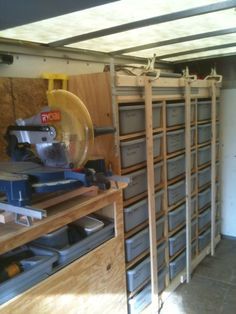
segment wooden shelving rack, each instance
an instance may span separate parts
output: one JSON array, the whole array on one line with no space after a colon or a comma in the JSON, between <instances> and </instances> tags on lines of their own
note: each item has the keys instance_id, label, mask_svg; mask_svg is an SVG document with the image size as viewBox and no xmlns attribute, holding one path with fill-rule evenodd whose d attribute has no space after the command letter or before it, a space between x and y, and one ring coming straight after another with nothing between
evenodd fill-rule
<instances>
[{"instance_id":1,"label":"wooden shelving rack","mask_svg":"<svg viewBox=\"0 0 236 314\"><path fill-rule=\"evenodd\" d=\"M208 253L214 254L214 249L220 238L219 234L215 235L216 216L216 188L215 184L216 174L216 149L218 141L216 137L216 105L218 101L220 90L219 77L213 75L203 80L187 76L179 78L165 78L159 77L154 80L150 77L140 76L132 76L116 73L112 65L110 73L104 73L75 76L69 79L69 89L80 97L87 106L95 124L99 126L113 123L116 128L117 132L115 137L108 137L104 147L100 139L95 145L94 154L103 154L115 173L127 176L138 170L147 168L149 183L146 190L142 193L123 201L123 207L125 208L147 198L149 206L149 218L128 232L124 232L124 241L130 238L149 226L150 231L150 248L146 250L126 264L126 271L131 269L151 254L151 280L147 279L133 292L127 292L128 298L134 298L145 286L151 282L152 292L152 304L155 308L182 282L191 280L191 274L193 270ZM123 135L120 132L119 109L125 105L133 107L138 104L144 105L146 116L146 130ZM201 252L198 247L198 217L207 206L198 211L198 193L211 186L211 223L201 230L201 234L211 226L211 241ZM122 168L120 150L120 143L146 137L147 147L147 160L126 168ZM167 104L176 103L185 102L185 124L167 127ZM167 134L171 131L175 131L185 129L187 147L182 150L167 154ZM185 173L171 180L167 180L167 160L185 154L186 162ZM185 179L187 196L173 205L168 206L168 186ZM186 221L169 232L168 225L168 213L187 203ZM168 239L186 227L186 247L169 257ZM171 280L169 276L169 263L181 254L186 250L186 267ZM211 119L203 121L198 121L198 102L204 100L211 101L212 109ZM211 123L213 127L210 141L198 145L198 126ZM152 103L159 103L161 107L161 125L157 128L152 128L151 107ZM211 166L211 177L208 185L198 189L198 171ZM198 150L211 144L211 161L198 167ZM152 137L156 134L163 134L163 139L161 145L161 155L155 158L153 156ZM155 187L153 180L153 165L161 161L163 162L161 183ZM165 289L158 296L157 268L166 269L165 282ZM157 242L155 238L155 221L164 216L164 236ZM166 243L164 265L157 265L156 260L158 256L155 246L162 243ZM154 192L164 191L161 211L156 215L154 207ZM191 197L196 197L196 208L194 214L191 218ZM191 222L196 219L196 233L191 240ZM189 170L192 150L195 152L195 167ZM195 175L195 189L189 194L189 188L191 184L191 175ZM196 252L192 257L190 245L196 240ZM191 145L191 127L195 127L194 145ZM191 111L190 104L194 103L195 117L191 122ZM145 313L150 311L152 307L147 307ZM88 88L92 86L92 91Z\"/></svg>"}]
</instances>

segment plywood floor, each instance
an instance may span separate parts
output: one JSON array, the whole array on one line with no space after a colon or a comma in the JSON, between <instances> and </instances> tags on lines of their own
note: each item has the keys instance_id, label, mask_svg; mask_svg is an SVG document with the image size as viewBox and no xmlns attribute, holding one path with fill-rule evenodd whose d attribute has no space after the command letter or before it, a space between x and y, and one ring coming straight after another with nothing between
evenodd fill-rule
<instances>
[{"instance_id":1,"label":"plywood floor","mask_svg":"<svg viewBox=\"0 0 236 314\"><path fill-rule=\"evenodd\" d=\"M159 314L232 314L236 313L236 240L223 239L217 247L215 257L206 257L202 263L198 266L193 275L192 281L188 284L181 284L178 288L165 302Z\"/></svg>"}]
</instances>

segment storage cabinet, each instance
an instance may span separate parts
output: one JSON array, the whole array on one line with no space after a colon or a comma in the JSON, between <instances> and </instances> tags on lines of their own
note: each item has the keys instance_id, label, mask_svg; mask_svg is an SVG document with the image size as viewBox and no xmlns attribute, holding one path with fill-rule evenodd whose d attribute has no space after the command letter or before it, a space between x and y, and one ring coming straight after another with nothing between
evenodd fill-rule
<instances>
[{"instance_id":1,"label":"storage cabinet","mask_svg":"<svg viewBox=\"0 0 236 314\"><path fill-rule=\"evenodd\" d=\"M164 230L161 237L154 239L153 243L158 247L162 245L165 249L164 260L162 264L158 264L158 274L163 271L165 279L161 288L170 291L179 284L189 270L186 269L187 250L186 245L186 231L190 221L186 222L186 165L190 157L190 173L188 177L191 186L190 191L191 214L190 220L192 232L190 241L191 247L191 265L193 269L210 251L210 244L208 235L202 240L204 232L209 231L211 240L211 229L214 224L212 220L212 212L215 202L212 186L212 169L216 166L212 162L212 147L219 147L218 134L216 138L212 137L213 125L217 125L219 116L215 117L212 113L212 105L215 100L218 112L219 85L215 84L213 89L214 80L193 80L190 84L190 101L189 130L186 123L186 78L159 78L151 81L151 89L147 89L146 77L127 76L116 73L105 73L99 75L100 89L94 86L93 95L89 94L87 87L98 78L98 74L71 77L69 85L71 91L77 94L87 105L93 119L98 125L109 117L109 121L115 125L117 132L115 136L109 139L111 149L106 159L118 173L130 177L132 181L123 193L123 201L125 225L124 234L126 246L126 260L128 308L130 313L138 313L151 302L150 291L150 279L147 261L150 255L149 238L148 203L147 199L150 195L148 187L151 178L147 174L147 170L153 171L153 195L162 194L162 201L154 197L159 209L153 206L152 215L156 221L163 221ZM154 140L152 145L153 161L148 163L147 142L151 133ZM151 100L152 116L145 126L145 102ZM206 223L203 228L198 227L204 219L201 215L209 207L211 214L211 223ZM180 244L170 255L170 249L174 248L171 240L182 234ZM135 274L141 279L131 290L129 281L134 279ZM108 95L105 106L98 98L101 93ZM100 112L99 116L94 110L91 99L97 99L97 107ZM190 140L190 151L186 147L186 136ZM135 255L130 256L131 250L131 244L136 251ZM218 232L214 242L220 241ZM157 262L161 253L157 249ZM152 129L148 124L152 120ZM156 234L159 232L157 227Z\"/></svg>"},{"instance_id":2,"label":"storage cabinet","mask_svg":"<svg viewBox=\"0 0 236 314\"><path fill-rule=\"evenodd\" d=\"M7 313L61 313L126 313L127 309L124 249L123 224L122 190L113 188L105 192L100 192L95 196L84 196L76 197L48 209L48 217L40 221L35 222L32 227L25 227L13 224L8 224L1 226L0 233L0 252L1 254L33 240L39 237L45 233L53 231L86 215L96 212L104 216L109 217L114 219L114 236L109 240L104 242L98 246L48 277L31 288L5 303L0 306L0 313Z\"/></svg>"}]
</instances>

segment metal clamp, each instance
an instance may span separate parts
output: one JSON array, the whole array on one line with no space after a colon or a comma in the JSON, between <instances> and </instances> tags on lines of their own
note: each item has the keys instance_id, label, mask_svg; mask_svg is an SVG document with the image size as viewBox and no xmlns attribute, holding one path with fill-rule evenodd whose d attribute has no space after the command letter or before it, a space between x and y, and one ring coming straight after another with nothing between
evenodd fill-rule
<instances>
[{"instance_id":1,"label":"metal clamp","mask_svg":"<svg viewBox=\"0 0 236 314\"><path fill-rule=\"evenodd\" d=\"M218 82L216 83L221 83L222 81L223 76L222 75L218 75L216 72L216 70L217 69L213 68L212 67L210 75L207 76L203 79L206 80L215 80Z\"/></svg>"}]
</instances>

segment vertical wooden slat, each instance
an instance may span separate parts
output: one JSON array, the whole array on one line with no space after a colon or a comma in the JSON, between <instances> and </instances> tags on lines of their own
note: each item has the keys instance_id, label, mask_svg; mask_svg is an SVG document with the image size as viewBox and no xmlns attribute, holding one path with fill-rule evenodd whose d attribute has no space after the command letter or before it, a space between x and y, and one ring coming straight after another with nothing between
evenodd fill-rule
<instances>
[{"instance_id":1,"label":"vertical wooden slat","mask_svg":"<svg viewBox=\"0 0 236 314\"><path fill-rule=\"evenodd\" d=\"M213 256L215 253L215 224L216 202L216 84L215 80L212 80L211 88L212 92L212 100L211 107L212 119L211 150L211 255Z\"/></svg>"},{"instance_id":2,"label":"vertical wooden slat","mask_svg":"<svg viewBox=\"0 0 236 314\"><path fill-rule=\"evenodd\" d=\"M196 208L195 206L196 214L196 218L197 216L196 223L196 235L198 240L198 237L199 234L198 229L198 216L199 212L198 197L199 193L198 182L198 148L199 150L198 145L198 99L195 99L195 126L196 130L195 135L195 148L196 146L195 153L195 165L196 165L195 169L195 173L196 177L195 176L196 191ZM197 255L200 253L198 247L198 241L197 242L196 255Z\"/></svg>"},{"instance_id":3,"label":"vertical wooden slat","mask_svg":"<svg viewBox=\"0 0 236 314\"><path fill-rule=\"evenodd\" d=\"M154 314L158 309L159 304L158 293L158 286L157 273L158 267L157 263L156 234L156 225L155 202L155 190L154 169L153 160L154 162L153 153L153 134L152 111L152 83L146 76L145 81L145 112L146 134L146 145L147 167L147 174L148 202L149 224L150 251L151 269L151 276L152 298L152 308Z\"/></svg>"},{"instance_id":4,"label":"vertical wooden slat","mask_svg":"<svg viewBox=\"0 0 236 314\"><path fill-rule=\"evenodd\" d=\"M112 99L112 110L113 126L115 127L117 136L115 136L115 148L114 146L115 154L118 158L119 156L119 145L120 147L119 138L119 121L118 116L119 118L118 106L116 100L115 73L115 69L114 58L111 58L110 61L110 71L111 81Z\"/></svg>"},{"instance_id":5,"label":"vertical wooden slat","mask_svg":"<svg viewBox=\"0 0 236 314\"><path fill-rule=\"evenodd\" d=\"M191 278L191 83L190 79L186 78L185 83L185 167L186 201L186 281L189 282Z\"/></svg>"},{"instance_id":6,"label":"vertical wooden slat","mask_svg":"<svg viewBox=\"0 0 236 314\"><path fill-rule=\"evenodd\" d=\"M165 216L166 217L168 217L168 197L167 190L168 192L167 164L167 138L166 123L167 119L166 106L166 101L163 101L162 109L163 121L163 168L163 172L164 192L164 197L163 204L164 208ZM169 265L169 249L168 244L165 250L165 257L166 265ZM168 235L169 231L168 226L168 219L166 218L165 221L165 229L164 234L166 239L168 239ZM169 277L169 273L168 271L166 278L166 287L168 287L170 282Z\"/></svg>"}]
</instances>

